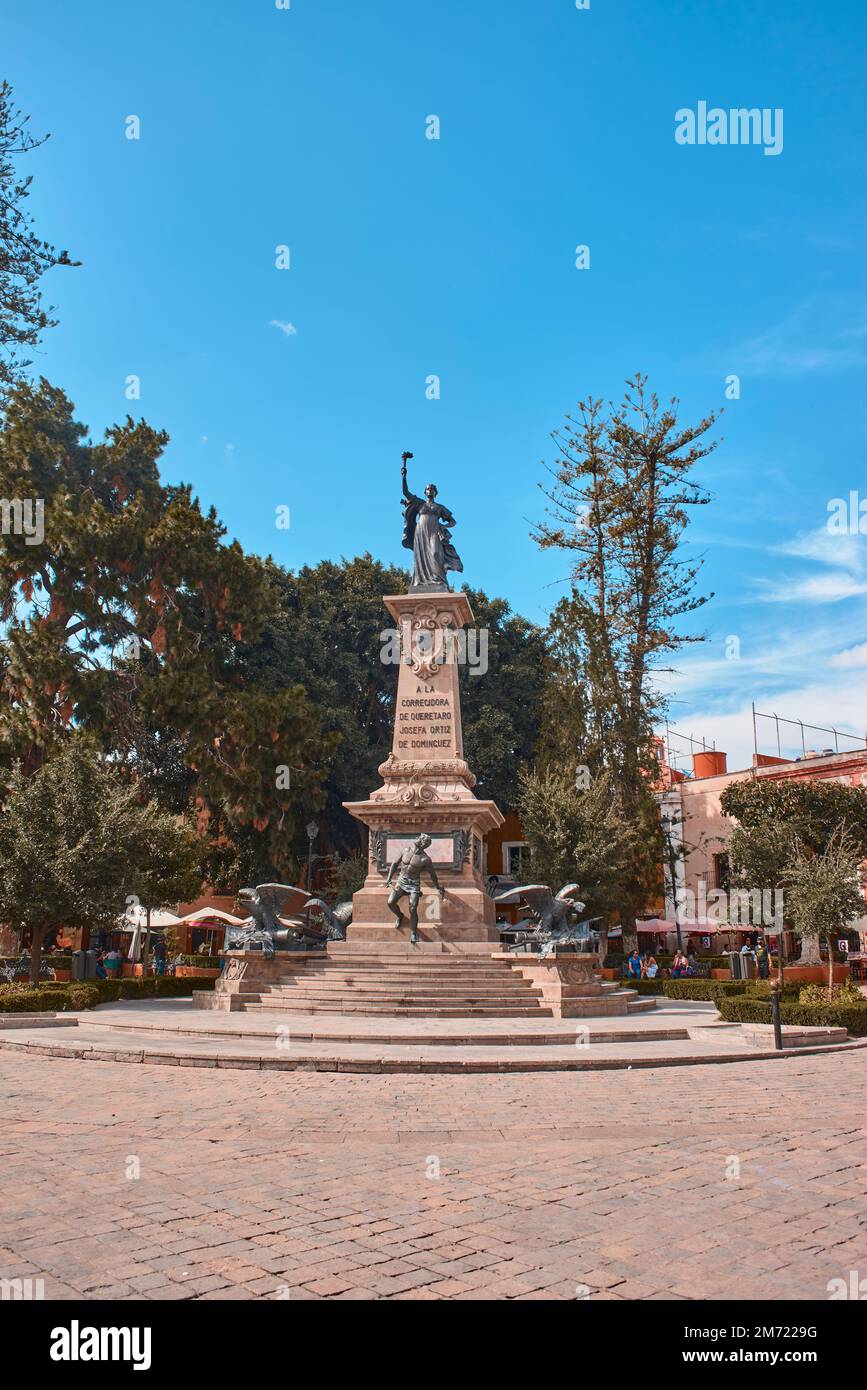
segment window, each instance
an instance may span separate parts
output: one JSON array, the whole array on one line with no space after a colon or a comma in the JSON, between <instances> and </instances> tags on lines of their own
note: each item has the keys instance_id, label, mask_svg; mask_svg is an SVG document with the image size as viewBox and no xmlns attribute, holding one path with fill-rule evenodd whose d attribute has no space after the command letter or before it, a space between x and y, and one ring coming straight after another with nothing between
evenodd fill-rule
<instances>
[{"instance_id":1,"label":"window","mask_svg":"<svg viewBox=\"0 0 867 1390\"><path fill-rule=\"evenodd\" d=\"M529 848L526 842L507 842L502 845L503 855L503 872L505 876L517 881L523 881Z\"/></svg>"},{"instance_id":2,"label":"window","mask_svg":"<svg viewBox=\"0 0 867 1390\"><path fill-rule=\"evenodd\" d=\"M727 853L716 853L713 857L714 888L728 892L730 887L730 868L729 857Z\"/></svg>"}]
</instances>

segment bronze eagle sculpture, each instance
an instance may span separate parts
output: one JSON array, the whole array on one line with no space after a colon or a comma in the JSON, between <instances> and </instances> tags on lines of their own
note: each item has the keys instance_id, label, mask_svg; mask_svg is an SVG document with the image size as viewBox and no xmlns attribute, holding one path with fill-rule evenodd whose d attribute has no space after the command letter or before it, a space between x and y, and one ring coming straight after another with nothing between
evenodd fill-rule
<instances>
[{"instance_id":1,"label":"bronze eagle sculpture","mask_svg":"<svg viewBox=\"0 0 867 1390\"><path fill-rule=\"evenodd\" d=\"M523 902L529 910L530 919L512 928L503 929L503 934L513 938L513 946L539 946L542 957L550 955L557 946L569 946L587 949L596 935L590 927L598 918L579 920L579 915L585 904L577 898L579 884L571 883L563 886L555 896L549 886L536 884L519 886L497 896L494 900L495 904L512 904Z\"/></svg>"}]
</instances>

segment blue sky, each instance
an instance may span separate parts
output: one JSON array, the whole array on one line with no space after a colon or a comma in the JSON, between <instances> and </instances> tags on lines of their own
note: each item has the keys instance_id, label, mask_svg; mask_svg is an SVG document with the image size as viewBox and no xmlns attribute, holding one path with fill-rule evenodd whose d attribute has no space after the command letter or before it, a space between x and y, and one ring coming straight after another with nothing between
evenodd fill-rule
<instances>
[{"instance_id":1,"label":"blue sky","mask_svg":"<svg viewBox=\"0 0 867 1390\"><path fill-rule=\"evenodd\" d=\"M740 766L751 752L750 705L863 732L867 723L867 538L827 533L827 502L854 489L866 498L864 383L867 364L863 67L867 9L860 0L826 6L801 0L592 0L588 11L567 0L292 0L288 11L267 0L152 0L146 5L44 0L4 14L4 73L47 145L29 159L38 230L85 263L76 271L54 271L46 287L62 322L46 336L36 367L69 392L94 434L130 411L171 432L164 476L189 481L245 546L291 566L368 550L384 561L402 561L399 454L411 448L414 489L432 478L455 515L465 577L539 622L564 590L565 560L537 550L527 532L541 510L541 459L553 457L549 434L583 395L619 398L626 375L642 369L662 396L679 395L686 419L724 405L720 446L702 473L715 498L693 528L714 599L701 616L709 641L680 660L671 716L682 729L717 740ZM675 111L698 104L783 109L784 148L773 158L756 146L681 146L674 141ZM728 374L741 376L741 399L725 401ZM291 247L291 270L275 269L275 247ZM141 377L141 401L124 398L129 374ZM590 270L575 270L577 244L590 246ZM441 377L441 399L425 399L428 375ZM276 507L291 507L291 529L275 528ZM440 140L425 139L427 116L440 117ZM127 116L140 117L141 139L125 138ZM726 660L726 639L735 636L741 656Z\"/></svg>"}]
</instances>

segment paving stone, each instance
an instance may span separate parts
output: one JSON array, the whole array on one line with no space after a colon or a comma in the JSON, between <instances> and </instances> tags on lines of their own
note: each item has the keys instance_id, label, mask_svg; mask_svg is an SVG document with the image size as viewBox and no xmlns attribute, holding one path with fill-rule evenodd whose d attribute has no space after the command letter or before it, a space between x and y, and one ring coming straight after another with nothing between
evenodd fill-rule
<instances>
[{"instance_id":1,"label":"paving stone","mask_svg":"<svg viewBox=\"0 0 867 1390\"><path fill-rule=\"evenodd\" d=\"M397 1300L571 1300L587 1284L592 1302L640 1299L826 1299L828 1280L867 1267L866 1069L858 1052L688 1068L674 1087L666 1071L394 1076L101 1065L0 1050L0 1094L3 1098L0 1275L46 1278L46 1295L63 1299L184 1299ZM86 1178L100 1172L103 1212L94 1215ZM124 1178L124 1164L134 1152L145 1176L134 1184ZM730 1156L740 1158L741 1181L725 1180ZM440 1159L440 1179L425 1176L431 1151ZM57 1171L71 1178L60 1192Z\"/></svg>"}]
</instances>

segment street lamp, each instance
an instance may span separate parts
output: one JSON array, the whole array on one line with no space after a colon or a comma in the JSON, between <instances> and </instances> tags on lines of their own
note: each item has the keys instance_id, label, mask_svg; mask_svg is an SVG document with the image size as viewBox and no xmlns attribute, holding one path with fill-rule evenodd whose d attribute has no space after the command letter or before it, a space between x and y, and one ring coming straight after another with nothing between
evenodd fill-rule
<instances>
[{"instance_id":1,"label":"street lamp","mask_svg":"<svg viewBox=\"0 0 867 1390\"><path fill-rule=\"evenodd\" d=\"M307 897L310 898L312 889L312 878L313 844L319 832L319 827L316 821L310 820L306 827L308 842L307 872L306 879ZM305 913L306 928L309 932L310 926L310 908L308 907Z\"/></svg>"},{"instance_id":2,"label":"street lamp","mask_svg":"<svg viewBox=\"0 0 867 1390\"><path fill-rule=\"evenodd\" d=\"M312 819L306 826L306 831L308 839L307 876L306 883L308 896L310 896L312 885L313 844L319 833L319 825Z\"/></svg>"},{"instance_id":3,"label":"street lamp","mask_svg":"<svg viewBox=\"0 0 867 1390\"><path fill-rule=\"evenodd\" d=\"M662 832L667 856L678 951L682 953L682 938L678 898L677 881L677 862L680 853L674 842L674 828L683 826L683 815L676 810L671 810L661 816Z\"/></svg>"}]
</instances>

